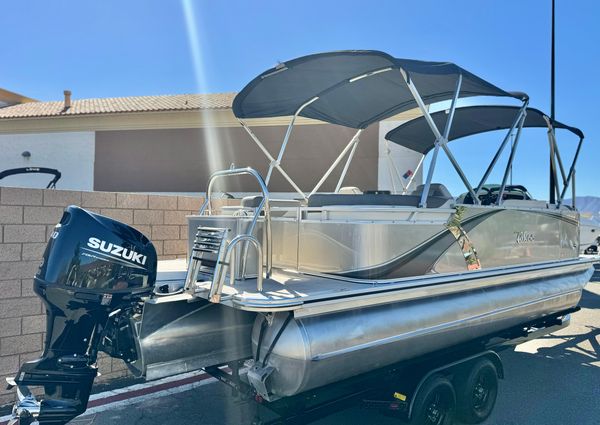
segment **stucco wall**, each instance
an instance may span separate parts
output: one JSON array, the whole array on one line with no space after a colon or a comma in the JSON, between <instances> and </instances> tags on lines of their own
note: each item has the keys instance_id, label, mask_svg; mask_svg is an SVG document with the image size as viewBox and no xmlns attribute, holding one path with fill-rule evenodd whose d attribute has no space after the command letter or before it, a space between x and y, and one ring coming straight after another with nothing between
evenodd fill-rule
<instances>
[{"instance_id":1,"label":"stucco wall","mask_svg":"<svg viewBox=\"0 0 600 425\"><path fill-rule=\"evenodd\" d=\"M202 198L179 196L164 196L107 192L92 192L28 189L4 187L0 189L0 382L5 382L5 377L14 375L21 363L38 357L42 349L45 335L45 313L40 300L32 291L32 279L38 268L49 235L61 216L64 207L73 204L114 218L136 227L152 240L161 259L172 259L186 255L188 229L185 215L198 211ZM103 356L99 360L100 382L126 375L127 371L123 362ZM14 391L7 391L0 385L0 405L13 402Z\"/></svg>"},{"instance_id":2,"label":"stucco wall","mask_svg":"<svg viewBox=\"0 0 600 425\"><path fill-rule=\"evenodd\" d=\"M270 162L241 127L242 126L221 128L97 131L96 140L95 190L114 190L160 192L205 192L208 178L213 171L229 168L232 163L240 167L251 166L265 176ZM356 130L328 124L297 125L293 131L282 161L282 167L303 190L310 191L350 140ZM363 131L360 143L348 172L344 185L370 189L377 189L378 126L374 125ZM253 131L273 156L277 157L286 130L286 126L257 126ZM232 192L257 191L258 185L251 178L226 180L224 190ZM268 188L273 192L293 192L292 186L275 170ZM343 167L343 161L322 187L321 191L333 191Z\"/></svg>"},{"instance_id":3,"label":"stucco wall","mask_svg":"<svg viewBox=\"0 0 600 425\"><path fill-rule=\"evenodd\" d=\"M93 190L93 170L95 151L95 131L85 132L65 132L0 135L0 171L7 169L23 167L45 167L58 169L62 174L61 180L57 184L57 188L66 188L72 190ZM19 175L8 177L1 182L3 186L27 187L36 188L45 187L53 176L41 174L33 174L29 175ZM21 155L25 151L31 152L31 157L26 158Z\"/></svg>"}]
</instances>

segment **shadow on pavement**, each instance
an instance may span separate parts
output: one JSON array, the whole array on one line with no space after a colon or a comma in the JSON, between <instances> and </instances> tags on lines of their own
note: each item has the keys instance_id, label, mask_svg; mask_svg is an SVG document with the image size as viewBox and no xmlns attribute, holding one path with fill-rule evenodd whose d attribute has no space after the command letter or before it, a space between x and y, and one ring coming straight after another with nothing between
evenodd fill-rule
<instances>
[{"instance_id":1,"label":"shadow on pavement","mask_svg":"<svg viewBox=\"0 0 600 425\"><path fill-rule=\"evenodd\" d=\"M600 310L600 294L592 291L588 288L589 289L584 289L582 298L579 306L583 309L595 309ZM593 283L589 283L588 285L592 285L600 287L600 282Z\"/></svg>"},{"instance_id":2,"label":"shadow on pavement","mask_svg":"<svg viewBox=\"0 0 600 425\"><path fill-rule=\"evenodd\" d=\"M493 415L485 425L522 425L529 424L562 425L566 424L593 425L600 423L600 327L600 297L597 288L584 290L581 302L582 311L573 314L571 326L555 334L548 335L519 347L516 352L508 352L502 355L505 366L506 378L502 383L498 401Z\"/></svg>"}]
</instances>

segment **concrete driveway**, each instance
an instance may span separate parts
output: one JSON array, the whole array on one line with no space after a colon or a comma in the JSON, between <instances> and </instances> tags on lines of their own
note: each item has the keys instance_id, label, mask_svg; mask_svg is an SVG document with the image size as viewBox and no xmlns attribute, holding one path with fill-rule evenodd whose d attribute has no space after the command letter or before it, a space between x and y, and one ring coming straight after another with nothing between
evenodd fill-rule
<instances>
[{"instance_id":1,"label":"concrete driveway","mask_svg":"<svg viewBox=\"0 0 600 425\"><path fill-rule=\"evenodd\" d=\"M498 400L493 414L485 425L523 425L527 424L552 425L600 425L600 282L587 284L581 304L582 310L572 316L571 326L556 333L518 346L516 351L503 354L506 378L500 384ZM223 384L215 382L187 391L116 408L77 419L71 424L84 425L106 425L110 424L145 425L163 424L250 425L254 417L256 408L253 403L235 401L230 396L230 390ZM398 424L397 420L384 416L377 412L356 406L315 422L319 425L349 424L372 425Z\"/></svg>"}]
</instances>

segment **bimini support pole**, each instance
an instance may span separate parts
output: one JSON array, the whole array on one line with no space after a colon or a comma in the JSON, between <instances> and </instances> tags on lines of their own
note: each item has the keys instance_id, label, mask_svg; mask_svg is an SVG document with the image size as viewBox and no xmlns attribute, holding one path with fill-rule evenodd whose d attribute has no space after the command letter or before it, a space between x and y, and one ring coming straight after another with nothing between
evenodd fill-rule
<instances>
[{"instance_id":1,"label":"bimini support pole","mask_svg":"<svg viewBox=\"0 0 600 425\"><path fill-rule=\"evenodd\" d=\"M574 189L575 181L575 167L577 162L581 147L582 147L583 138L581 136L575 153L574 158L569 171L566 182L561 192L560 200L564 199L568 187L570 181ZM574 196L573 201L574 203Z\"/></svg>"},{"instance_id":2,"label":"bimini support pole","mask_svg":"<svg viewBox=\"0 0 600 425\"><path fill-rule=\"evenodd\" d=\"M512 133L520 122L521 119L526 110L529 101L525 101L519 111L513 123L510 128L491 162L479 183L476 189L476 195L478 196L482 188L495 166L502 153L509 141Z\"/></svg>"},{"instance_id":3,"label":"bimini support pole","mask_svg":"<svg viewBox=\"0 0 600 425\"><path fill-rule=\"evenodd\" d=\"M329 168L319 181L315 186L308 196L309 197L315 193L319 189L336 167L349 150L357 143L358 138L362 131L362 129L359 129Z\"/></svg>"},{"instance_id":4,"label":"bimini support pole","mask_svg":"<svg viewBox=\"0 0 600 425\"><path fill-rule=\"evenodd\" d=\"M572 182L571 180L572 194L572 208L575 209L576 209L576 182L575 175L576 173L574 169L571 175Z\"/></svg>"},{"instance_id":5,"label":"bimini support pole","mask_svg":"<svg viewBox=\"0 0 600 425\"><path fill-rule=\"evenodd\" d=\"M307 106L319 99L320 97L316 96L311 99L300 106L293 115L289 124L280 149L277 159L269 164L269 168L264 182L268 185L274 168L277 167L279 168L284 152L286 148L296 119L300 112Z\"/></svg>"},{"instance_id":6,"label":"bimini support pole","mask_svg":"<svg viewBox=\"0 0 600 425\"><path fill-rule=\"evenodd\" d=\"M434 171L440 146L440 142L443 136L441 134L430 115L419 93L406 72L402 69L399 69L408 88L424 116L426 121L430 127L436 139L432 158L424 188L421 197L419 204L419 208L426 208L427 204L427 200Z\"/></svg>"},{"instance_id":7,"label":"bimini support pole","mask_svg":"<svg viewBox=\"0 0 600 425\"><path fill-rule=\"evenodd\" d=\"M563 163L557 143L555 131L553 131L552 134L552 138L554 146L556 157L559 167L563 181L563 186L567 180L567 178L564 167Z\"/></svg>"},{"instance_id":8,"label":"bimini support pole","mask_svg":"<svg viewBox=\"0 0 600 425\"><path fill-rule=\"evenodd\" d=\"M525 109L519 122L517 133L515 137L514 143L511 149L510 155L506 166L505 171L496 202L496 205L500 205L502 201L503 194L511 168L517 148L520 137L521 131L525 121L526 116L527 114Z\"/></svg>"},{"instance_id":9,"label":"bimini support pole","mask_svg":"<svg viewBox=\"0 0 600 425\"><path fill-rule=\"evenodd\" d=\"M268 186L274 168L277 168L283 176L302 197L306 200L307 196L284 171L280 164L284 153L290 138L291 133L296 119L304 108L305 108L320 98L323 94L336 88L339 84L328 88L319 93L299 107L292 117L283 140L277 159L274 158L263 145L257 137L243 121L238 118L238 120L246 131L267 157L270 162L265 182ZM372 70L349 79L344 82L352 83L381 73L390 71L396 68L391 67L387 67L379 69ZM275 71L269 75L281 72L288 68L284 67Z\"/></svg>"},{"instance_id":10,"label":"bimini support pole","mask_svg":"<svg viewBox=\"0 0 600 425\"><path fill-rule=\"evenodd\" d=\"M480 203L474 191L458 163L449 149L446 145L450 131L462 83L462 74L459 74L455 91L452 101L448 118L445 125L444 134L442 135L437 127L425 105L417 89L404 70L400 69L403 78L433 133L436 138L435 146L431 164L419 206L424 208L428 197L438 152L440 147L444 150L449 159L476 203Z\"/></svg>"},{"instance_id":11,"label":"bimini support pole","mask_svg":"<svg viewBox=\"0 0 600 425\"><path fill-rule=\"evenodd\" d=\"M247 125L245 122L240 119L238 120L242 126L252 139L262 151L265 155L271 162L271 163L276 162L274 158L260 141L258 138ZM282 175L290 184L302 197L303 199L307 199L306 194L304 193L281 167L279 164L275 165L275 166Z\"/></svg>"},{"instance_id":12,"label":"bimini support pole","mask_svg":"<svg viewBox=\"0 0 600 425\"><path fill-rule=\"evenodd\" d=\"M552 185L553 191L556 197L556 208L559 208L561 203L558 181L557 170L557 160L556 160L558 152L557 151L556 141L554 137L554 129L549 117L543 116L547 124L548 130L547 134L548 138L550 155L550 168L551 178L556 184ZM563 185L564 185L566 177L563 170Z\"/></svg>"},{"instance_id":13,"label":"bimini support pole","mask_svg":"<svg viewBox=\"0 0 600 425\"><path fill-rule=\"evenodd\" d=\"M452 101L450 110L445 127L443 140L441 142L441 146L457 172L466 187L473 197L475 203L479 204L479 199L476 197L473 189L461 168L447 145L449 135L454 116L456 105L460 92L462 81L462 74L460 74L458 79L454 97Z\"/></svg>"},{"instance_id":14,"label":"bimini support pole","mask_svg":"<svg viewBox=\"0 0 600 425\"><path fill-rule=\"evenodd\" d=\"M358 144L360 143L360 139L356 137L356 140L351 150L349 155L339 179L335 189L335 193L339 192L340 189L342 185L346 175L349 167L351 163L356 150L357 150Z\"/></svg>"}]
</instances>

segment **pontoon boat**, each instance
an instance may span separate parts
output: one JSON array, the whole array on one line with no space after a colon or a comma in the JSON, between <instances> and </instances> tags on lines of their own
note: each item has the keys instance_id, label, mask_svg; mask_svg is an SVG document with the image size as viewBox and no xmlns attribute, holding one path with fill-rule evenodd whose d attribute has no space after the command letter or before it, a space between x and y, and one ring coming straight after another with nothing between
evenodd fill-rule
<instances>
[{"instance_id":1,"label":"pontoon boat","mask_svg":"<svg viewBox=\"0 0 600 425\"><path fill-rule=\"evenodd\" d=\"M562 203L569 186L574 186L575 166L584 136L580 130L561 123L528 106L527 94L504 91L452 63L398 59L379 51L342 51L305 56L285 62L258 75L236 97L232 108L246 132L270 162L265 176L250 168L229 169L212 174L200 213L189 217L189 260L186 270L159 271L156 281L156 254L149 240L132 228L75 207L69 207L51 238L34 286L47 305L48 325L46 347L41 359L24 364L11 384L19 388L20 400L14 410L16 418L36 417L42 424L63 423L84 411L95 375L98 350L125 360L136 375L152 379L227 363L263 400L274 401L465 342L495 337L507 330L548 317L559 318L573 311L592 272L590 260L579 258L579 216L574 207ZM344 180L364 128L376 122L417 107L422 115L388 132L388 140L432 158L424 184L415 186L414 175L393 193L364 188L344 190ZM299 188L281 164L296 118L300 116L357 129L354 136L313 189ZM547 128L553 188L550 201L535 200L523 185L508 185L508 176L524 127ZM498 129L508 130L484 175L476 185L470 183L450 150L449 141ZM239 205L213 209L214 181L242 175L255 179L261 195L242 198ZM278 155L271 155L244 119L292 116ZM466 194L457 198L433 179L436 162L443 151L466 187ZM562 128L580 138L576 153L568 170L563 165L554 134ZM297 194L296 199L272 199L268 184L274 172L280 172ZM477 96L513 98L517 106L457 106L459 99ZM508 145L511 149L501 183L493 185L487 181ZM318 192L325 181L341 168L334 193ZM43 385L46 395L40 399L28 393L28 385ZM430 114L430 104L449 101L450 109Z\"/></svg>"}]
</instances>

